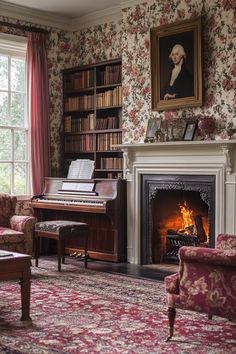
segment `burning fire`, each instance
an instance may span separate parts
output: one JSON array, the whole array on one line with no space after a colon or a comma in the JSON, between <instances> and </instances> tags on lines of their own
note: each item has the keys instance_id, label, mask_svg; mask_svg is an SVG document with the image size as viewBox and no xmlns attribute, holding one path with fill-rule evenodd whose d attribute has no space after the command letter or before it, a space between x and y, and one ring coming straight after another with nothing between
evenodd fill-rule
<instances>
[{"instance_id":1,"label":"burning fire","mask_svg":"<svg viewBox=\"0 0 236 354\"><path fill-rule=\"evenodd\" d=\"M182 214L182 219L183 223L182 225L182 229L180 230L179 231L186 234L194 234L195 232L194 223L192 218L193 214L193 210L190 209L186 201L184 201L183 205L179 205L181 214Z\"/></svg>"}]
</instances>

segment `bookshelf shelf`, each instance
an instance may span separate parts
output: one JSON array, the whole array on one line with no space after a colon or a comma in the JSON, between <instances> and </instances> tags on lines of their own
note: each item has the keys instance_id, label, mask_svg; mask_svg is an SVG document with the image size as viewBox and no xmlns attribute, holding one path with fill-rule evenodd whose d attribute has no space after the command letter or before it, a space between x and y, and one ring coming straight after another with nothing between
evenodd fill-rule
<instances>
[{"instance_id":1,"label":"bookshelf shelf","mask_svg":"<svg viewBox=\"0 0 236 354\"><path fill-rule=\"evenodd\" d=\"M120 58L108 61L63 70L63 80L64 130L64 176L66 176L70 162L74 159L89 158L95 160L95 178L122 178L123 158L123 153L117 149L112 149L111 145L122 143L122 95L121 62Z\"/></svg>"}]
</instances>

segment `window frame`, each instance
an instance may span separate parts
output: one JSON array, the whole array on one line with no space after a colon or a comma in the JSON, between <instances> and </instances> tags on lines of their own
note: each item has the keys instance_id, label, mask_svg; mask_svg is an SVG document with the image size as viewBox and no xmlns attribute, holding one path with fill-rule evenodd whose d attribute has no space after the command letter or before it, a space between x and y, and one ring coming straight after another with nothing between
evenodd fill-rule
<instances>
[{"instance_id":1,"label":"window frame","mask_svg":"<svg viewBox=\"0 0 236 354\"><path fill-rule=\"evenodd\" d=\"M0 129L9 129L11 134L12 139L11 146L11 158L7 160L0 160L0 167L2 163L9 163L11 167L10 186L10 195L16 195L18 199L25 199L29 197L31 193L30 168L30 137L29 130L30 122L29 117L27 84L26 77L26 61L25 64L25 85L23 93L24 95L24 115L23 119L24 123L23 126L4 125L0 124ZM2 33L0 33L0 55L8 57L8 69L10 66L10 58L14 58L25 59L26 57L27 38L25 37L13 35ZM25 164L26 170L26 177L25 185L26 189L24 194L14 194L14 187L15 175L14 171L16 163L21 163ZM15 134L19 131L24 131L26 135L26 144L25 159L15 159L15 150L14 146L15 142ZM11 78L8 73L8 88L7 92L11 95L13 91L11 90L10 83ZM8 112L10 112L10 107L8 107ZM8 103L10 106L10 99Z\"/></svg>"}]
</instances>

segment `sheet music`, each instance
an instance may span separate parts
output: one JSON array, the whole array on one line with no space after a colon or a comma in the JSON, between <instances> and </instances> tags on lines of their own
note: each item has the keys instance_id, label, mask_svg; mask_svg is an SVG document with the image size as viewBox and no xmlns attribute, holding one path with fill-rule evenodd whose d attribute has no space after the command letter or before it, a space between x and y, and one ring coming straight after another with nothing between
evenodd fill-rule
<instances>
[{"instance_id":1,"label":"sheet music","mask_svg":"<svg viewBox=\"0 0 236 354\"><path fill-rule=\"evenodd\" d=\"M77 191L89 191L87 192L93 191L94 185L94 183L89 183L91 182L85 183L76 182L74 183L68 182L64 182L63 181L61 190L64 191L72 191L70 190Z\"/></svg>"},{"instance_id":2,"label":"sheet music","mask_svg":"<svg viewBox=\"0 0 236 354\"><path fill-rule=\"evenodd\" d=\"M78 159L73 161L72 161L69 167L67 178L70 179L91 179L94 171L94 166L95 162L93 160L85 159Z\"/></svg>"}]
</instances>

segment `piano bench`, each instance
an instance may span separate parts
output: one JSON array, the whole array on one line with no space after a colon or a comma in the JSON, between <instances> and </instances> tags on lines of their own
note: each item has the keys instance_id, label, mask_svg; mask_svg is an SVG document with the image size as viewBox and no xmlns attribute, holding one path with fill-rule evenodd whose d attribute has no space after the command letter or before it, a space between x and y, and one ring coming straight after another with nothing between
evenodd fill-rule
<instances>
[{"instance_id":1,"label":"piano bench","mask_svg":"<svg viewBox=\"0 0 236 354\"><path fill-rule=\"evenodd\" d=\"M89 228L88 224L80 222L69 221L65 220L56 220L52 221L48 221L38 222L35 225L34 241L35 243L35 266L38 267L38 263L39 255L40 244L39 239L44 238L53 239L57 241L58 268L58 271L61 271L61 260L64 265L65 261L65 248L66 240L75 240L82 236L84 239L84 254L85 256L84 261L84 265L86 269L87 267L88 240Z\"/></svg>"}]
</instances>

